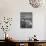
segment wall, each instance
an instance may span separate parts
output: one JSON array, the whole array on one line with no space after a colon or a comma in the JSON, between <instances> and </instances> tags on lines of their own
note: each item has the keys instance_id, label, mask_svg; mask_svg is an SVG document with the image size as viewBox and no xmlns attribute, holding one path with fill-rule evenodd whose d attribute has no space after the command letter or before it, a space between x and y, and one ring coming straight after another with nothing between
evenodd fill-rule
<instances>
[{"instance_id":1,"label":"wall","mask_svg":"<svg viewBox=\"0 0 46 46\"><path fill-rule=\"evenodd\" d=\"M26 40L29 39L29 37L32 37L35 34L37 35L37 37L39 40L44 40L45 39L45 35L46 34L45 31L46 29L45 29L45 21L46 21L45 19L45 15L46 15L45 11L46 12L46 8L43 7L40 7L40 8L34 8L30 6L29 1L28 0L0 0L0 17L4 17L5 15L6 17L13 17L13 22L12 22L12 25L10 31L7 32L10 33L13 37L16 38L17 40ZM32 12L33 13L33 26L32 29L22 29L20 28L20 12ZM0 39L2 39L4 37L0 36ZM0 35L2 35L1 33L4 33L1 31ZM45 34L44 33L45 33Z\"/></svg>"}]
</instances>

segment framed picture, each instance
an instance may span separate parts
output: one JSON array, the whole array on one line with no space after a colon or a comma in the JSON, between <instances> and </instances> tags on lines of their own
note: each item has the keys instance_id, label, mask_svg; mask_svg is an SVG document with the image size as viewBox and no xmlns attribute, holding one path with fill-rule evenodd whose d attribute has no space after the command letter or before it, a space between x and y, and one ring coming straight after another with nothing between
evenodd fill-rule
<instances>
[{"instance_id":1,"label":"framed picture","mask_svg":"<svg viewBox=\"0 0 46 46\"><path fill-rule=\"evenodd\" d=\"M32 28L32 12L21 12L20 15L20 27L23 28Z\"/></svg>"}]
</instances>

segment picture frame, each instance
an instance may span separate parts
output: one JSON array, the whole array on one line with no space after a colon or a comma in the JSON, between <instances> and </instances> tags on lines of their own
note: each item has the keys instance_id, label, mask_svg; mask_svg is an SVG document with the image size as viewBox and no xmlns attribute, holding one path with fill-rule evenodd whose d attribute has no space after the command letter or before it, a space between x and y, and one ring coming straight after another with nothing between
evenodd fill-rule
<instances>
[{"instance_id":1,"label":"picture frame","mask_svg":"<svg viewBox=\"0 0 46 46\"><path fill-rule=\"evenodd\" d=\"M20 12L20 27L23 28L32 28L32 12Z\"/></svg>"}]
</instances>

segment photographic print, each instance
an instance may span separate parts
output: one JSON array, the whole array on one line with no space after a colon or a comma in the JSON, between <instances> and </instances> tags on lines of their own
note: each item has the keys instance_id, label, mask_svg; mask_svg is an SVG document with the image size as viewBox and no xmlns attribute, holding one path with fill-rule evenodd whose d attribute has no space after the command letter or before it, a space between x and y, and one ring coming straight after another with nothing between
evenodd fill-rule
<instances>
[{"instance_id":1,"label":"photographic print","mask_svg":"<svg viewBox=\"0 0 46 46\"><path fill-rule=\"evenodd\" d=\"M23 28L32 28L32 12L21 12L20 15L20 27Z\"/></svg>"}]
</instances>

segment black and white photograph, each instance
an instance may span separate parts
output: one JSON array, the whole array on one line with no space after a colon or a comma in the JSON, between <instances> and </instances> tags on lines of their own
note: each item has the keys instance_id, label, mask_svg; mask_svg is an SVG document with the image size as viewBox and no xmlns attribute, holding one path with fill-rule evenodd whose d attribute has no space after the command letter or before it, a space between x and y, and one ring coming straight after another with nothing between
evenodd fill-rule
<instances>
[{"instance_id":1,"label":"black and white photograph","mask_svg":"<svg viewBox=\"0 0 46 46\"><path fill-rule=\"evenodd\" d=\"M32 28L32 12L21 12L20 15L20 27L23 28Z\"/></svg>"}]
</instances>

